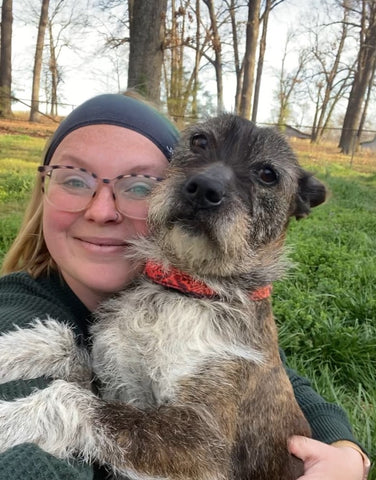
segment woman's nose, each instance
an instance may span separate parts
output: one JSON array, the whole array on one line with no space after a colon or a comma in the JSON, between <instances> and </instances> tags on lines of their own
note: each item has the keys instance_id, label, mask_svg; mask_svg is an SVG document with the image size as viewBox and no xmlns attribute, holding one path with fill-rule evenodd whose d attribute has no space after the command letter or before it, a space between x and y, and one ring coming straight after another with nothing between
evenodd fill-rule
<instances>
[{"instance_id":1,"label":"woman's nose","mask_svg":"<svg viewBox=\"0 0 376 480\"><path fill-rule=\"evenodd\" d=\"M123 217L118 211L116 207L115 199L113 193L112 187L108 185L102 185L96 192L84 214L85 218L100 223L117 222L121 221Z\"/></svg>"}]
</instances>

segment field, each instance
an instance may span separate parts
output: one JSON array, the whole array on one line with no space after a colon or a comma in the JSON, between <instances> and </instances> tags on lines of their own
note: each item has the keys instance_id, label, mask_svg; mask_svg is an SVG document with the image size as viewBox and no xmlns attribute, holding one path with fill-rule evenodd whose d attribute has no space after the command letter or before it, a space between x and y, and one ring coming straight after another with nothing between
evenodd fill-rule
<instances>
[{"instance_id":1,"label":"field","mask_svg":"<svg viewBox=\"0 0 376 480\"><path fill-rule=\"evenodd\" d=\"M294 141L292 145L304 167L315 173L328 187L331 193L326 204L315 209L307 219L291 222L288 238L289 255L294 265L287 277L274 285L273 302L280 333L280 342L288 357L290 365L311 380L316 390L329 400L340 404L346 409L358 438L371 455L372 461L376 461L376 237L376 157L365 153L356 154L353 159L339 154L334 145L312 146L304 141ZM20 130L17 125L5 126L0 123L0 262L16 233L46 138L53 129L53 124L33 132L27 124ZM376 480L376 468L369 478Z\"/></svg>"}]
</instances>

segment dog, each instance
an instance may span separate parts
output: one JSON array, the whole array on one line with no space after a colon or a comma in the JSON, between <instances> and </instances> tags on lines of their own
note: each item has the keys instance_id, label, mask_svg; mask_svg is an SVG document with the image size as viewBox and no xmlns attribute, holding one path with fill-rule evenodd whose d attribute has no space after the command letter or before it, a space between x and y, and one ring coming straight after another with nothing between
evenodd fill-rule
<instances>
[{"instance_id":1,"label":"dog","mask_svg":"<svg viewBox=\"0 0 376 480\"><path fill-rule=\"evenodd\" d=\"M90 356L79 347L69 326L51 319L35 321L29 329L12 331L0 337L1 382L44 375L54 378L48 387L16 401L0 403L0 451L24 442L34 442L53 455L66 459L76 456L108 466L116 475L133 479L214 480L293 480L303 474L303 463L288 452L287 439L294 434L310 436L310 428L297 403L279 354L276 325L272 313L270 293L272 283L283 275L286 265L284 250L285 233L291 217L303 218L326 198L325 186L300 166L286 140L273 129L258 127L249 121L231 114L224 114L185 129L176 148L165 179L152 193L148 221L150 235L134 241L132 257L145 264L145 271L122 292L105 302L96 313L97 320L92 327L92 350ZM100 394L94 394L89 388L91 371L96 377Z\"/></svg>"}]
</instances>

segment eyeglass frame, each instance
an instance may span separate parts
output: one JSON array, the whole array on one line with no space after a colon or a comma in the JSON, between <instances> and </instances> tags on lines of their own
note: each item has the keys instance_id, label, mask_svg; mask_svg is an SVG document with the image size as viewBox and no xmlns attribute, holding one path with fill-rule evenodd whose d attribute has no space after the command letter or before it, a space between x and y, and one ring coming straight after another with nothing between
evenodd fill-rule
<instances>
[{"instance_id":1,"label":"eyeglass frame","mask_svg":"<svg viewBox=\"0 0 376 480\"><path fill-rule=\"evenodd\" d=\"M157 177L147 174L137 174L133 173L129 174L119 175L111 179L98 177L98 175L82 167L77 167L69 165L39 165L37 168L39 175L40 173L41 181L42 193L47 195L46 196L47 201L58 210L73 213L78 213L86 210L97 193L100 182L106 185L110 185L124 178L145 178L153 180L157 183L163 181L164 177ZM91 198L88 202L86 206L77 210L66 210L53 204L46 193L45 186L45 177L48 176L48 173L58 169L77 170L90 175L94 178L97 184ZM130 215L119 208L114 190L112 185L112 194L117 210L127 217L140 220L144 220L148 217L137 217ZM147 200L147 196L141 199L133 199L137 201L143 201Z\"/></svg>"}]
</instances>

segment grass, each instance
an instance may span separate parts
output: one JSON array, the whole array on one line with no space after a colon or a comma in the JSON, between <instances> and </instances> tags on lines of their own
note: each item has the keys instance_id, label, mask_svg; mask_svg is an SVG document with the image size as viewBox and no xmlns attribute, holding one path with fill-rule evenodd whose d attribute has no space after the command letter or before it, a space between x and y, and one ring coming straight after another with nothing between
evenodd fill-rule
<instances>
[{"instance_id":1,"label":"grass","mask_svg":"<svg viewBox=\"0 0 376 480\"><path fill-rule=\"evenodd\" d=\"M18 230L34 179L37 165L39 165L45 142L44 138L36 138L25 135L0 135L0 261L10 246Z\"/></svg>"},{"instance_id":2,"label":"grass","mask_svg":"<svg viewBox=\"0 0 376 480\"><path fill-rule=\"evenodd\" d=\"M275 284L273 295L274 308L280 333L280 342L287 354L291 366L310 379L315 389L326 398L343 406L348 413L356 435L369 452L372 460L376 462L376 301L375 297L376 269L376 158L368 155L360 155L353 159L352 169L349 165L350 158L339 155L335 148L325 146L315 147L303 142L294 142L293 146L296 150L303 165L316 173L326 184L332 194L326 204L315 209L307 219L291 222L287 240L291 258L295 265L287 277ZM21 135L0 136L0 258L8 248L16 233L45 140ZM372 470L370 480L376 480L376 469Z\"/></svg>"},{"instance_id":3,"label":"grass","mask_svg":"<svg viewBox=\"0 0 376 480\"><path fill-rule=\"evenodd\" d=\"M295 266L287 277L274 286L273 302L280 334L280 342L286 353L292 366L312 380L315 389L329 400L341 404L347 411L357 436L369 452L374 462L376 455L376 300L375 296L376 274L376 173L358 172L341 164L321 165L313 164L303 158L302 163L314 169L318 177L325 182L332 194L326 204L315 209L307 219L291 222L287 240ZM369 478L376 480L375 469Z\"/></svg>"}]
</instances>

